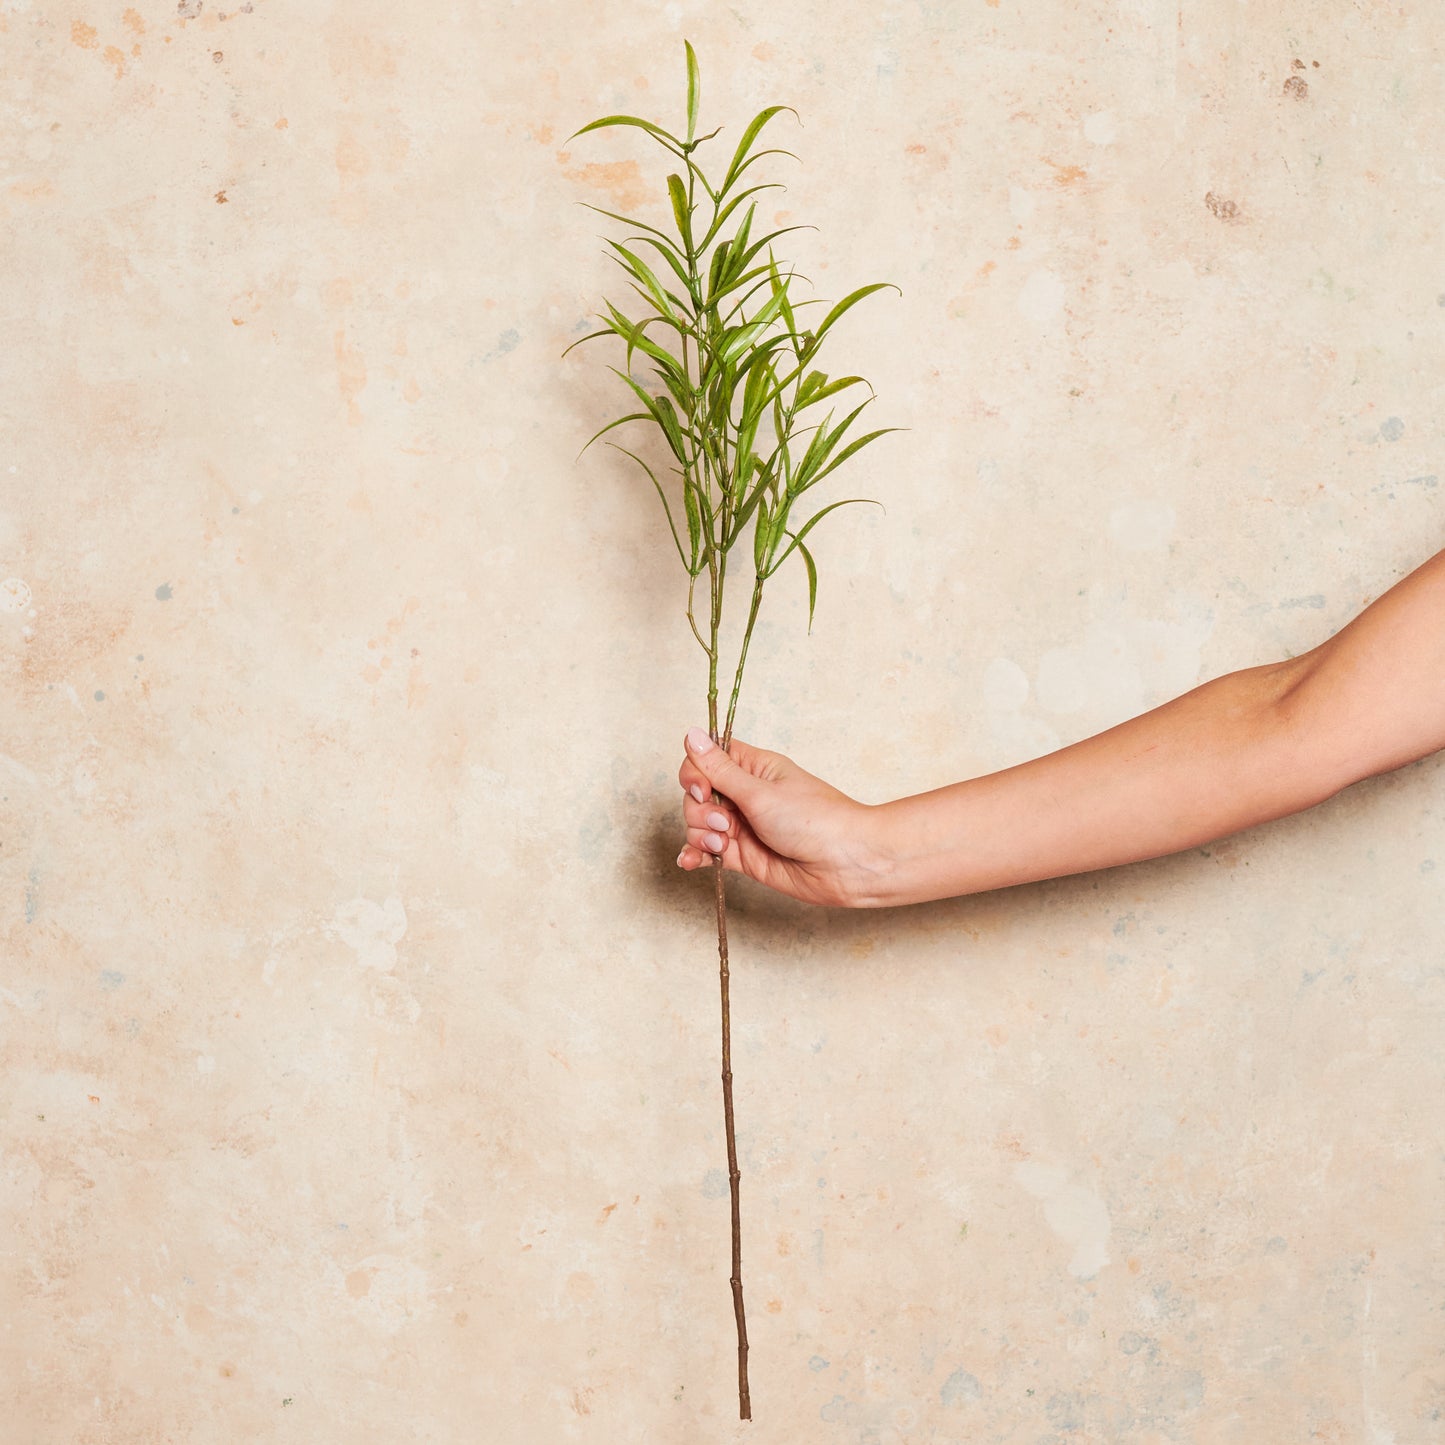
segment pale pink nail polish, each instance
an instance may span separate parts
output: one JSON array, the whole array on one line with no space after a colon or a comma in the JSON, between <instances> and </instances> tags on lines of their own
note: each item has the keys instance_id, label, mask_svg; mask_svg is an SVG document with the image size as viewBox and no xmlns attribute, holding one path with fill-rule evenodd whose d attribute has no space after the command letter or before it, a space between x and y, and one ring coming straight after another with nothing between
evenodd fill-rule
<instances>
[{"instance_id":1,"label":"pale pink nail polish","mask_svg":"<svg viewBox=\"0 0 1445 1445\"><path fill-rule=\"evenodd\" d=\"M712 833L708 833L704 835L703 842L710 852L721 853L725 846L724 840L716 834Z\"/></svg>"},{"instance_id":2,"label":"pale pink nail polish","mask_svg":"<svg viewBox=\"0 0 1445 1445\"><path fill-rule=\"evenodd\" d=\"M706 796L702 787L696 783L690 786L689 791L694 800L700 803L704 801Z\"/></svg>"},{"instance_id":3,"label":"pale pink nail polish","mask_svg":"<svg viewBox=\"0 0 1445 1445\"><path fill-rule=\"evenodd\" d=\"M728 827L728 818L719 812L713 812L708 815L706 821L708 826L720 832L725 832Z\"/></svg>"}]
</instances>

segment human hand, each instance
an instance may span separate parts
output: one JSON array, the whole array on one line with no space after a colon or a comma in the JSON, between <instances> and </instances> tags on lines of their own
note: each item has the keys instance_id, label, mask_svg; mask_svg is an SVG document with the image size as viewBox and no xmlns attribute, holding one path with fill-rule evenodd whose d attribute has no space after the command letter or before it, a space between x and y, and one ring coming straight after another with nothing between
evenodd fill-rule
<instances>
[{"instance_id":1,"label":"human hand","mask_svg":"<svg viewBox=\"0 0 1445 1445\"><path fill-rule=\"evenodd\" d=\"M802 901L837 906L861 906L871 898L873 880L884 866L872 843L871 810L805 771L783 755L756 748L733 738L726 753L700 727L688 731L679 781L686 795L683 809L688 838L676 862L689 872L720 856L724 866Z\"/></svg>"}]
</instances>

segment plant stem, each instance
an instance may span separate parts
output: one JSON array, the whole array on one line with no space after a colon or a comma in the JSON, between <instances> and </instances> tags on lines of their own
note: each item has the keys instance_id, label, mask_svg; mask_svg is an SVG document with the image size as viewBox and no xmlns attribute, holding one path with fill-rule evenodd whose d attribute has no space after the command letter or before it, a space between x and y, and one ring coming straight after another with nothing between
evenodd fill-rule
<instances>
[{"instance_id":1,"label":"plant stem","mask_svg":"<svg viewBox=\"0 0 1445 1445\"><path fill-rule=\"evenodd\" d=\"M741 1270L740 1175L737 1160L731 1062L729 970L724 869L721 857L713 856L718 945L721 1016L721 1070L731 1209L731 1270L730 1279L738 1344L739 1419L751 1420L751 1406L747 1367L748 1347ZM719 744L717 696L717 665L723 576L716 560L711 567L712 588L711 645L709 656L709 730L714 742ZM715 790L712 801L719 801Z\"/></svg>"},{"instance_id":2,"label":"plant stem","mask_svg":"<svg viewBox=\"0 0 1445 1445\"><path fill-rule=\"evenodd\" d=\"M735 1136L730 1041L729 973L724 874L721 857L713 856L718 939L722 1029L722 1078L731 1206L731 1286L738 1342L739 1419L751 1420L751 1407L747 1367L748 1346L741 1271L740 1182Z\"/></svg>"},{"instance_id":3,"label":"plant stem","mask_svg":"<svg viewBox=\"0 0 1445 1445\"><path fill-rule=\"evenodd\" d=\"M758 615L765 577L759 573L756 578L748 617L742 642L723 734L720 745L726 750L730 744L742 677L750 641Z\"/></svg>"}]
</instances>

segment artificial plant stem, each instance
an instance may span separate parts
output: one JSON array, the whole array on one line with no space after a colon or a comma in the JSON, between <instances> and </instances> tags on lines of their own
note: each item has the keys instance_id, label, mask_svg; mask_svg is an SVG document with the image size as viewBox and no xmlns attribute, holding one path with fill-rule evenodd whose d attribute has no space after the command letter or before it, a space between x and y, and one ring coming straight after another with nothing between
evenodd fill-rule
<instances>
[{"instance_id":1,"label":"artificial plant stem","mask_svg":"<svg viewBox=\"0 0 1445 1445\"><path fill-rule=\"evenodd\" d=\"M747 621L741 645L732 691L720 745L726 750L730 745L742 678L749 645L759 611L765 577L760 573L756 578Z\"/></svg>"},{"instance_id":2,"label":"artificial plant stem","mask_svg":"<svg viewBox=\"0 0 1445 1445\"><path fill-rule=\"evenodd\" d=\"M720 607L721 598L716 555L709 555L711 617L710 626L708 708L708 727L714 742L718 740L717 719L717 666L719 647Z\"/></svg>"},{"instance_id":3,"label":"artificial plant stem","mask_svg":"<svg viewBox=\"0 0 1445 1445\"><path fill-rule=\"evenodd\" d=\"M751 1408L747 1366L748 1347L741 1270L740 1173L737 1162L731 1068L730 1032L729 978L724 872L721 857L713 857L718 938L722 1031L722 1077L731 1206L731 1285L738 1344L739 1419L751 1420Z\"/></svg>"},{"instance_id":4,"label":"artificial plant stem","mask_svg":"<svg viewBox=\"0 0 1445 1445\"><path fill-rule=\"evenodd\" d=\"M730 1030L729 969L724 871L721 858L713 857L718 945L721 1022L721 1071L731 1210L731 1267L730 1280L738 1344L739 1419L751 1420L751 1405L747 1369L748 1347L741 1270L740 1175L737 1160L731 1062ZM718 743L717 666L726 555L713 552L709 556L711 591L708 720L712 741ZM715 790L712 801L719 801Z\"/></svg>"}]
</instances>

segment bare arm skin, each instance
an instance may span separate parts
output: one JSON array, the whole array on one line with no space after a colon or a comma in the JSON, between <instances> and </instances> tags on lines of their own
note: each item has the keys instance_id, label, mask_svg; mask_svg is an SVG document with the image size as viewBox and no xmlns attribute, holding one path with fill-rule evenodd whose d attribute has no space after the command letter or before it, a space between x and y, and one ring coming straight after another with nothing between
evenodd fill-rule
<instances>
[{"instance_id":1,"label":"bare arm skin","mask_svg":"<svg viewBox=\"0 0 1445 1445\"><path fill-rule=\"evenodd\" d=\"M680 774L688 836L678 866L691 871L719 851L725 865L804 901L852 907L888 906L953 896L1128 863L1187 849L1314 805L1362 778L1393 770L1445 747L1445 551L1402 580L1326 643L1295 659L1228 674L1108 731L1013 768L876 806L860 804L778 755L734 741L729 757L697 730L690 731Z\"/></svg>"}]
</instances>

